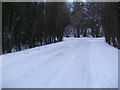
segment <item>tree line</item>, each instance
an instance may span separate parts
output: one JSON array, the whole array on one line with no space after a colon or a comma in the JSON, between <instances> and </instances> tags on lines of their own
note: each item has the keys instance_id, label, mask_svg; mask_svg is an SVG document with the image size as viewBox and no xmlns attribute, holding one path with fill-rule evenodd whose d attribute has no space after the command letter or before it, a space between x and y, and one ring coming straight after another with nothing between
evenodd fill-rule
<instances>
[{"instance_id":1,"label":"tree line","mask_svg":"<svg viewBox=\"0 0 120 90\"><path fill-rule=\"evenodd\" d=\"M120 9L119 3L103 3L77 2L70 3L66 2L4 2L2 6L2 49L3 53L9 53L15 51L19 51L25 49L47 44L54 43L61 41L62 41L64 36L67 36L64 34L66 26L72 26L76 29L72 32L74 33L74 37L80 38L81 36L86 37L88 33L89 34L94 37L100 37L105 36L106 40L107 43L114 46L115 47L120 48L120 33L118 29L118 17ZM70 30L66 31L69 32L69 31Z\"/></svg>"},{"instance_id":2,"label":"tree line","mask_svg":"<svg viewBox=\"0 0 120 90\"><path fill-rule=\"evenodd\" d=\"M106 41L107 43L113 46L118 48L119 50L120 48L120 32L118 24L119 26L119 19L120 15L119 17L120 13L120 3L116 2L117 3L104 3L104 7L102 8L103 10L102 11L102 15L103 19L102 17L102 23L104 30Z\"/></svg>"},{"instance_id":3,"label":"tree line","mask_svg":"<svg viewBox=\"0 0 120 90\"><path fill-rule=\"evenodd\" d=\"M89 2L85 3L84 2L82 3L73 3L74 7L72 8L74 9L72 13L72 18L73 16L72 21L73 25L76 26L76 32L77 32L75 37L80 37L81 34L84 37L86 37L88 33L87 31L90 29L92 31L89 31L91 35L94 39L94 37L99 37L104 36L106 40L107 43L115 47L120 48L120 34L119 27L120 25L117 24L119 24L120 10L120 3L118 2L91 2L93 3Z\"/></svg>"},{"instance_id":4,"label":"tree line","mask_svg":"<svg viewBox=\"0 0 120 90\"><path fill-rule=\"evenodd\" d=\"M3 27L3 31L2 35L3 45L2 43L3 49L3 53L9 53L15 50L15 51L19 51L24 48L30 48L41 45L44 45L57 42L62 41L63 37L63 32L64 24L69 21L68 16L67 17L68 10L66 7L66 3L53 3L39 2L41 3L33 2L29 2L23 3L13 2L5 3L7 2L3 3L3 24L2 22Z\"/></svg>"}]
</instances>

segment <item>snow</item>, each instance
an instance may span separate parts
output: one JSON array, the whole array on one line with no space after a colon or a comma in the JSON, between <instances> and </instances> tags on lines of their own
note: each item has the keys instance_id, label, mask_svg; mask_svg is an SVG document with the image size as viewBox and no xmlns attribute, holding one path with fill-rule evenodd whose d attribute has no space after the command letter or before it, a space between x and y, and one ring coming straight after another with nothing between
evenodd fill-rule
<instances>
[{"instance_id":1,"label":"snow","mask_svg":"<svg viewBox=\"0 0 120 90\"><path fill-rule=\"evenodd\" d=\"M104 38L64 38L64 41L58 43L46 45L14 53L2 55L2 71L3 69L2 76L3 74L2 81L2 87L5 88L118 88L118 49L115 48L111 46L106 43Z\"/></svg>"},{"instance_id":2,"label":"snow","mask_svg":"<svg viewBox=\"0 0 120 90\"><path fill-rule=\"evenodd\" d=\"M0 56L0 89L2 90L2 56Z\"/></svg>"}]
</instances>

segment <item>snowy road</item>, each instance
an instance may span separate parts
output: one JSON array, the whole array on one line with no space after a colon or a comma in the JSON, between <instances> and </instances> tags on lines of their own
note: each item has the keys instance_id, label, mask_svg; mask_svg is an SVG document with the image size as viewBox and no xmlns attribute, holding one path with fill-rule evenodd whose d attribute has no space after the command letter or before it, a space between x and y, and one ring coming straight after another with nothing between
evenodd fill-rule
<instances>
[{"instance_id":1,"label":"snowy road","mask_svg":"<svg viewBox=\"0 0 120 90\"><path fill-rule=\"evenodd\" d=\"M31 49L22 51L15 53L4 55L2 56L3 60L3 67L2 65L3 71L3 84L3 88L117 88L118 86L118 50L115 48L105 43L104 38L93 39L87 38L77 39L72 38L68 39L65 39L65 41L57 43L44 46L38 47Z\"/></svg>"}]
</instances>

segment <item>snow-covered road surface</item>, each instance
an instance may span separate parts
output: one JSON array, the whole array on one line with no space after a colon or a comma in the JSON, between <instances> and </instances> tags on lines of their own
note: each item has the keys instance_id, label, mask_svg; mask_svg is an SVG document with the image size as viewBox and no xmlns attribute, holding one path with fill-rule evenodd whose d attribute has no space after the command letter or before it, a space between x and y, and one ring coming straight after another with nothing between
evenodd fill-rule
<instances>
[{"instance_id":1,"label":"snow-covered road surface","mask_svg":"<svg viewBox=\"0 0 120 90\"><path fill-rule=\"evenodd\" d=\"M10 54L2 55L3 64L2 69L3 70L2 75L3 75L2 80L3 81L2 86L4 88L117 88L118 86L118 50L115 48L105 43L104 38L97 38L99 39L93 38L95 39L89 38L83 38L79 39L71 38L58 43L47 45L39 47Z\"/></svg>"}]
</instances>

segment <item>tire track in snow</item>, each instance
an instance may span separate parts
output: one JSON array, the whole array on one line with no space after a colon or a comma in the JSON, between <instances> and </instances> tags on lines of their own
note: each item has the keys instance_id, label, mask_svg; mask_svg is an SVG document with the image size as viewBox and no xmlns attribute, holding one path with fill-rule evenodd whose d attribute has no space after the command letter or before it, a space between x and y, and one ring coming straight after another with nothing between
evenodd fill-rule
<instances>
[{"instance_id":1,"label":"tire track in snow","mask_svg":"<svg viewBox=\"0 0 120 90\"><path fill-rule=\"evenodd\" d=\"M110 72L114 69L109 70L109 72L104 72L110 74L110 80L106 79L102 79L101 71L99 71L102 66L103 67L105 67L105 64L111 64L105 69L101 69L103 71L107 71L109 67L118 67L113 65L112 62L113 57L110 61L111 63L107 63L109 60L106 61L102 60L106 58L106 56L100 53L106 53L100 50L108 49L110 50L105 50L112 52L113 48L107 46L104 41L95 39L69 39L57 44L53 44L42 47L41 51L35 49L35 51L29 50L31 51L28 55L22 56L24 55L20 54L20 59L18 60L12 60L16 58L12 58L11 57L11 62L3 65L3 87L8 88L12 87L23 88L27 87L30 88L36 88L55 87L67 87L65 88L71 87L78 88L82 88L93 87L91 88L100 87L104 87L104 85L108 85L105 87L116 87L116 78L114 78L114 75ZM10 59L5 56L3 57L6 57L6 61ZM101 44L99 43L93 43L96 42L102 42ZM97 59L99 60L95 60L97 55L98 57ZM112 84L105 84L106 82ZM12 53L11 56L7 55L7 56L12 57ZM102 64L100 68L99 64ZM113 83L109 82L111 81L115 82ZM19 53L16 54L19 56ZM98 58L102 57L101 59ZM14 57L15 53L13 56Z\"/></svg>"}]
</instances>

